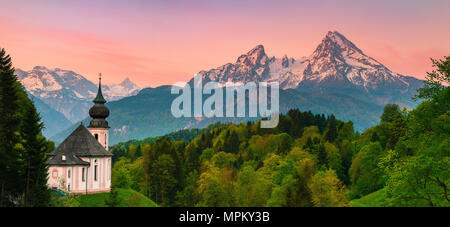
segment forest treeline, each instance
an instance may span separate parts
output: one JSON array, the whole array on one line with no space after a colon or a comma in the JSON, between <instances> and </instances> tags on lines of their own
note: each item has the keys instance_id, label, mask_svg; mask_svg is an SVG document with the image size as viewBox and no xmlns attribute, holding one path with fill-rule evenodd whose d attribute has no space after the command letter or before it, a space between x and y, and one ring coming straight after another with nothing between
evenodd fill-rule
<instances>
[{"instance_id":1,"label":"forest treeline","mask_svg":"<svg viewBox=\"0 0 450 227\"><path fill-rule=\"evenodd\" d=\"M419 90L416 99L423 101L413 110L400 109L395 103L386 105L378 125L368 129L361 134L354 131L353 123L340 121L333 116L316 115L294 109L280 116L279 126L272 129L261 129L259 121L237 124L217 125L202 132L191 139L164 137L156 139L122 143L110 148L116 158L113 169L113 187L134 189L143 193L161 206L351 206L351 200L356 199L382 189L386 192L385 206L450 206L448 190L450 178L449 166L450 143L450 132L449 89L445 84L449 84L450 56L443 60L432 60L436 69L428 74L425 87ZM188 131L184 130L182 134L189 138Z\"/></svg>"}]
</instances>

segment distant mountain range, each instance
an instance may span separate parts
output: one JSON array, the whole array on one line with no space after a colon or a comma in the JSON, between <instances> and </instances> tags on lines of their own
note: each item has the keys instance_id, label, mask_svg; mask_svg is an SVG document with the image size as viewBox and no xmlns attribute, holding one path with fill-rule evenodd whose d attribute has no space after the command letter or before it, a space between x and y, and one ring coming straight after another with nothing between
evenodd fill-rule
<instances>
[{"instance_id":1,"label":"distant mountain range","mask_svg":"<svg viewBox=\"0 0 450 227\"><path fill-rule=\"evenodd\" d=\"M35 103L39 112L40 112L46 127L43 134L50 136L68 127L72 124L86 118L89 109L92 105L92 100L96 95L98 88L98 84L91 82L81 75L69 70L59 69L60 68L51 69L41 66L37 66L29 71L24 71L20 69L16 69L15 73L22 84ZM102 85L104 95L109 101L117 100L124 97L137 94L141 89L127 78L122 83L109 85L105 84Z\"/></svg>"},{"instance_id":2,"label":"distant mountain range","mask_svg":"<svg viewBox=\"0 0 450 227\"><path fill-rule=\"evenodd\" d=\"M359 48L338 32L328 32L321 42L310 56L296 59L285 56L281 58L267 56L262 45L257 46L245 54L238 57L235 63L228 63L216 68L199 72L202 76L204 82L213 81L221 83L230 82L245 82L278 81L280 85L280 110L284 112L292 108L298 108L304 111L310 110L315 113L335 114L338 119L354 121L355 129L361 131L378 123L384 105L388 103L396 103L409 108L415 107L416 103L411 100L417 89L422 86L423 81L393 72L379 62L363 53ZM111 129L110 144L133 139L140 139L152 136L160 136L180 129L204 127L211 123L218 121L240 122L253 119L245 118L174 118L171 114L170 108L172 101L177 95L170 95L170 86L162 86L155 88L145 88L135 95L106 103L112 112L109 118ZM54 141L61 142L74 128L74 126L52 137ZM84 123L90 121L86 111Z\"/></svg>"}]
</instances>

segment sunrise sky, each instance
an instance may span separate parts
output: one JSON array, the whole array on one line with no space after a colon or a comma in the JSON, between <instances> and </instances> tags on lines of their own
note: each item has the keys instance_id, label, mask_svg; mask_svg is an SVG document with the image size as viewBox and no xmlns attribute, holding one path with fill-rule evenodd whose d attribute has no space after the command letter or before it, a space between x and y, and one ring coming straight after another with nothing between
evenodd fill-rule
<instances>
[{"instance_id":1,"label":"sunrise sky","mask_svg":"<svg viewBox=\"0 0 450 227\"><path fill-rule=\"evenodd\" d=\"M0 47L4 47L11 56L15 67L28 70L39 64L51 68L55 67L72 70L95 82L99 71L107 83L117 83L127 77L141 86L154 86L189 80L194 73L235 61L237 57L259 44L263 44L268 55L281 57L285 54L296 59L311 54L329 30L337 30L353 42L368 55L376 59L395 72L422 78L431 67L429 57L438 58L450 54L450 0L419 1L415 0L339 1L316 1L312 2L292 1L234 0L148 1L71 1L49 0L12 1L0 0Z\"/></svg>"}]
</instances>

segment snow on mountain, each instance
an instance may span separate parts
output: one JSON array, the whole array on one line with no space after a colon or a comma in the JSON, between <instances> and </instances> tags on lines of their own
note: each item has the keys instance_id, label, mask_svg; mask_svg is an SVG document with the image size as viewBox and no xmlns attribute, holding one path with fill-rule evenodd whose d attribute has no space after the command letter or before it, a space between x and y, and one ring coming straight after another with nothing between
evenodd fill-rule
<instances>
[{"instance_id":1,"label":"snow on mountain","mask_svg":"<svg viewBox=\"0 0 450 227\"><path fill-rule=\"evenodd\" d=\"M377 90L388 84L394 84L395 87L406 89L409 85L406 81L404 76L393 72L383 65L374 59L366 55L350 41L336 31L332 32L330 30L316 49L308 58L308 63L303 74L305 81L315 81L320 84L324 81L334 81L338 83L349 83L366 89L372 89Z\"/></svg>"},{"instance_id":2,"label":"snow on mountain","mask_svg":"<svg viewBox=\"0 0 450 227\"><path fill-rule=\"evenodd\" d=\"M371 101L375 100L377 104L383 105L389 102L393 102L407 106L414 105L410 98L415 92L417 88L422 86L423 81L393 72L378 61L368 56L354 44L337 31L329 31L311 55L297 59L291 58L285 55L281 58L267 56L263 46L259 45L237 58L236 63L229 63L211 70L198 72L202 74L203 82L215 81L220 83L231 82L279 82L281 89L298 89L305 92L318 92L339 93L352 96L362 100Z\"/></svg>"},{"instance_id":3,"label":"snow on mountain","mask_svg":"<svg viewBox=\"0 0 450 227\"><path fill-rule=\"evenodd\" d=\"M306 58L302 58L296 61L294 58L289 58L285 55L282 59L272 57L269 63L269 74L265 81L270 82L279 82L282 89L288 89L297 87L299 82L303 80L303 72L306 66L307 60Z\"/></svg>"},{"instance_id":4,"label":"snow on mountain","mask_svg":"<svg viewBox=\"0 0 450 227\"><path fill-rule=\"evenodd\" d=\"M237 60L235 64L229 63L215 69L207 71L201 71L203 81L205 82L214 81L222 83L231 82L242 82L244 83L252 81L260 81L264 79L265 75L267 75L269 70L268 58L266 54L262 45L258 45L258 46L251 50L246 54L240 56Z\"/></svg>"},{"instance_id":5,"label":"snow on mountain","mask_svg":"<svg viewBox=\"0 0 450 227\"><path fill-rule=\"evenodd\" d=\"M139 92L141 88L135 84L127 77L127 78L122 81L121 83L117 84L102 85L103 90L103 94L111 100L111 101L120 99L121 98L133 95L135 95Z\"/></svg>"},{"instance_id":6,"label":"snow on mountain","mask_svg":"<svg viewBox=\"0 0 450 227\"><path fill-rule=\"evenodd\" d=\"M81 75L69 70L59 69L61 68L50 69L43 66L37 66L29 71L24 71L20 69L16 69L16 74L24 87L29 93L38 98L54 109L62 113L69 121L76 122L85 118L88 110L92 104L91 102L98 90L98 84L90 81ZM140 89L138 86L131 82L127 77L124 81L118 84L106 85L102 85L105 98L109 101L117 100L124 97L136 94Z\"/></svg>"},{"instance_id":7,"label":"snow on mountain","mask_svg":"<svg viewBox=\"0 0 450 227\"><path fill-rule=\"evenodd\" d=\"M60 97L71 98L81 100L89 100L96 91L98 87L93 83L82 76L72 71L56 68L52 70L42 66L36 66L31 70L26 72L20 69L16 70L16 73L23 86L33 95L39 98L55 98Z\"/></svg>"},{"instance_id":8,"label":"snow on mountain","mask_svg":"<svg viewBox=\"0 0 450 227\"><path fill-rule=\"evenodd\" d=\"M370 89L375 90L380 88L392 86L406 90L409 88L409 81L417 82L418 80L414 78L401 75L393 72L376 60L366 55L350 41L336 31L330 31L310 56L297 59L287 57L286 54L283 58L267 57L263 45L258 45L247 53L240 56L235 63L229 63L214 69L199 72L203 77L204 82L213 81L222 83L229 82L241 82L245 83L250 81L257 82L265 81L269 82L274 81L279 81L281 89L289 89L296 88L302 83L310 85L314 84L318 87L323 84L328 85L335 83L336 87L354 86L366 90Z\"/></svg>"}]
</instances>

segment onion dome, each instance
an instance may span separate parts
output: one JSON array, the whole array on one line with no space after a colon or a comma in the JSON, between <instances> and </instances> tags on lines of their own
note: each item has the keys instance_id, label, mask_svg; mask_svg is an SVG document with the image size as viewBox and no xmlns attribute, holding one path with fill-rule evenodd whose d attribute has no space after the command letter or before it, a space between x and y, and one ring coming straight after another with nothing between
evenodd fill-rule
<instances>
[{"instance_id":1,"label":"onion dome","mask_svg":"<svg viewBox=\"0 0 450 227\"><path fill-rule=\"evenodd\" d=\"M89 113L90 116L95 119L95 118L99 118L104 119L108 117L109 115L109 110L106 106L102 104L97 104L97 103L92 107L90 108Z\"/></svg>"},{"instance_id":2,"label":"onion dome","mask_svg":"<svg viewBox=\"0 0 450 227\"><path fill-rule=\"evenodd\" d=\"M93 99L94 105L89 110L89 115L93 118L90 123L88 127L89 128L109 128L108 123L105 119L109 116L109 109L103 104L107 103L102 94L101 85L101 73L99 76L99 85L98 92L94 100Z\"/></svg>"}]
</instances>

